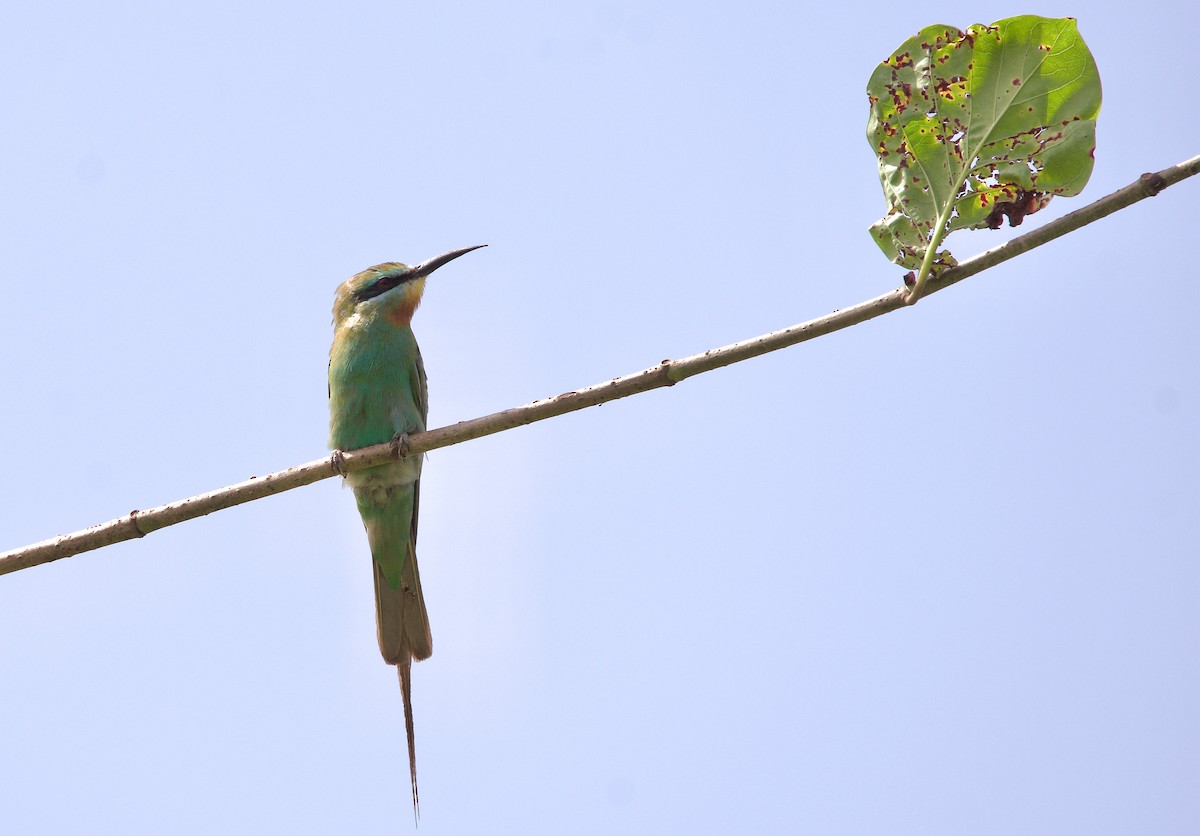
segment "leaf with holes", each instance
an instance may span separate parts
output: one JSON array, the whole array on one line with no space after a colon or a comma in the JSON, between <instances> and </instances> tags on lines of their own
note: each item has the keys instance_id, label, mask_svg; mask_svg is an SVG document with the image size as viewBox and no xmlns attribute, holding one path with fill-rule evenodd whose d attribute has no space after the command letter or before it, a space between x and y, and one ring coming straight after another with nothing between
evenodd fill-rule
<instances>
[{"instance_id":1,"label":"leaf with holes","mask_svg":"<svg viewBox=\"0 0 1200 836\"><path fill-rule=\"evenodd\" d=\"M871 108L867 136L878 157L880 179L888 205L887 215L871 227L871 234L884 252L899 265L920 270L917 291L929 274L956 263L947 251L936 251L945 235L957 229L998 228L1007 217L1012 227L1047 204L1053 195L1078 195L1092 174L1096 123L1101 101L1101 86L1097 67L1072 18L1050 19L1026 15L961 30L948 26L929 26L907 41L874 71L867 88Z\"/></svg>"}]
</instances>

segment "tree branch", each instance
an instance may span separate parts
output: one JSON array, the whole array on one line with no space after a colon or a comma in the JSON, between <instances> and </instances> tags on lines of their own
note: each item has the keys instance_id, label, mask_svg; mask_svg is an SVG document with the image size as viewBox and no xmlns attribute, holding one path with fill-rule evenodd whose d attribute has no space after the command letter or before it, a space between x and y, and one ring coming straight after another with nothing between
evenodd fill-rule
<instances>
[{"instance_id":1,"label":"tree branch","mask_svg":"<svg viewBox=\"0 0 1200 836\"><path fill-rule=\"evenodd\" d=\"M840 330L906 306L907 288L899 288L878 297L795 326L674 361L666 360L654 367L599 384L471 420L408 436L399 444L387 443L328 457L144 511L135 511L118 519L0 554L0 576L144 535L161 528L348 472L419 454L676 383L687 378ZM1160 172L1143 174L1137 181L1093 203L972 258L930 280L922 298L1124 208L1200 172L1200 155Z\"/></svg>"}]
</instances>

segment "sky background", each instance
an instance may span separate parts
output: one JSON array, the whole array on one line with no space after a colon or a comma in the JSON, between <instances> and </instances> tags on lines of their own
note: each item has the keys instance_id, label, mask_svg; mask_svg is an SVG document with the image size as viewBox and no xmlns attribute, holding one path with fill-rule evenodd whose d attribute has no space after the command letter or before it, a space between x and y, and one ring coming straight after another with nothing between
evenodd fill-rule
<instances>
[{"instance_id":1,"label":"sky background","mask_svg":"<svg viewBox=\"0 0 1200 836\"><path fill-rule=\"evenodd\" d=\"M432 453L424 466L419 552L436 653L413 670L423 833L1193 834L1200 828L1200 392L1195 210L1200 182L1193 180L894 315L644 395ZM0 508L0 549L12 548L325 455L330 308L335 286L363 267L489 243L433 276L415 325L429 371L432 427L472 418L800 322L887 292L901 281L866 233L885 208L866 131L865 83L876 64L923 25L987 23L1014 14L1077 15L1105 85L1094 176L1082 198L1055 201L1023 231L1199 152L1192 4L844 3L806 10L792 3L9 3L0 15L0 269L4 287L0 419L10 471ZM404 833L413 830L398 684L376 649L369 555L351 493L330 480L0 580L0 824L10 833ZM957 233L947 243L960 260L1006 239L1008 233Z\"/></svg>"}]
</instances>

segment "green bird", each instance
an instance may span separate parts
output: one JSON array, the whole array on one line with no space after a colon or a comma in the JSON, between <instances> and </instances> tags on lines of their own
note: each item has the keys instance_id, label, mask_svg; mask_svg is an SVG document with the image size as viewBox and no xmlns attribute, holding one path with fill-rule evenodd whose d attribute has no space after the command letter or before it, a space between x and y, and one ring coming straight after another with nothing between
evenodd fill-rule
<instances>
[{"instance_id":1,"label":"green bird","mask_svg":"<svg viewBox=\"0 0 1200 836\"><path fill-rule=\"evenodd\" d=\"M356 274L337 288L333 310L334 337L329 362L330 447L337 451L357 449L425 430L428 408L426 373L410 321L423 296L426 276L451 261L486 244L447 252L414 266L389 261ZM411 665L432 655L432 638L415 555L421 456L346 474L345 480L352 487L367 534L372 557L379 647L386 662L397 666L404 711L414 815L419 816L411 695Z\"/></svg>"}]
</instances>

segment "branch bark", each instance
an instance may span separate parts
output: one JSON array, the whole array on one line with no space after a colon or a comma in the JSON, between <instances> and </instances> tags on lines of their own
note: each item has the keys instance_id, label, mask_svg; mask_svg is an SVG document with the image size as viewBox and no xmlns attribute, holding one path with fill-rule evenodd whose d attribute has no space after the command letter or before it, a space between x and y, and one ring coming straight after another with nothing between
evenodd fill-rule
<instances>
[{"instance_id":1,"label":"branch bark","mask_svg":"<svg viewBox=\"0 0 1200 836\"><path fill-rule=\"evenodd\" d=\"M0 554L0 575L10 573L145 535L171 525L348 472L456 444L650 390L670 386L684 379L837 331L907 306L907 289L902 287L870 300L794 326L678 360L665 360L657 366L595 385L467 421L407 436L401 444L387 443L324 458L168 504L129 514L108 522ZM1159 172L1143 174L1137 181L1091 204L970 259L928 282L923 298L1153 195L1200 172L1200 155Z\"/></svg>"}]
</instances>

